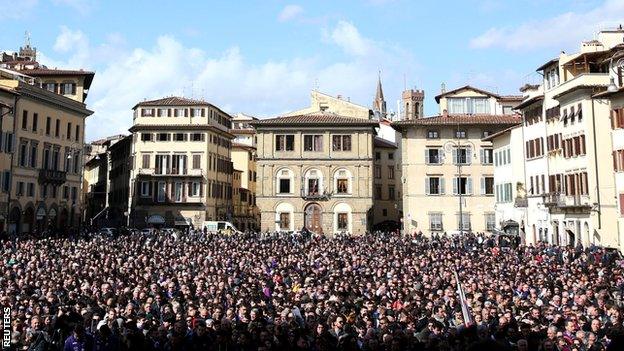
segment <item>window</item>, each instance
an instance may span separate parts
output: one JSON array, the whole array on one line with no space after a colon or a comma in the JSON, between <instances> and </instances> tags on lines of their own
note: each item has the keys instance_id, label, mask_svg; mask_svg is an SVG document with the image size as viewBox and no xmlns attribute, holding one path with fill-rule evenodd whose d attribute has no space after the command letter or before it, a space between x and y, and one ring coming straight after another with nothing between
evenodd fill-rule
<instances>
[{"instance_id":1,"label":"window","mask_svg":"<svg viewBox=\"0 0 624 351\"><path fill-rule=\"evenodd\" d=\"M161 108L157 109L157 116L160 117L165 117L169 116L169 109L164 108Z\"/></svg>"},{"instance_id":2,"label":"window","mask_svg":"<svg viewBox=\"0 0 624 351\"><path fill-rule=\"evenodd\" d=\"M59 137L60 133L60 119L56 119L55 126L55 137Z\"/></svg>"},{"instance_id":3,"label":"window","mask_svg":"<svg viewBox=\"0 0 624 351\"><path fill-rule=\"evenodd\" d=\"M462 213L462 215L457 214L458 225L458 229L465 230L470 230L471 226L470 219L470 214L468 213Z\"/></svg>"},{"instance_id":4,"label":"window","mask_svg":"<svg viewBox=\"0 0 624 351\"><path fill-rule=\"evenodd\" d=\"M193 182L191 183L191 187L190 196L196 197L201 195L201 186L200 182Z\"/></svg>"},{"instance_id":5,"label":"window","mask_svg":"<svg viewBox=\"0 0 624 351\"><path fill-rule=\"evenodd\" d=\"M11 175L10 171L6 171L3 173L2 182L2 191L4 192L8 192L10 188L11 184Z\"/></svg>"},{"instance_id":6,"label":"window","mask_svg":"<svg viewBox=\"0 0 624 351\"><path fill-rule=\"evenodd\" d=\"M375 199L380 200L382 199L382 187L380 185L376 185L375 188Z\"/></svg>"},{"instance_id":7,"label":"window","mask_svg":"<svg viewBox=\"0 0 624 351\"><path fill-rule=\"evenodd\" d=\"M193 154L192 157L192 168L195 169L200 169L201 167L201 154Z\"/></svg>"},{"instance_id":8,"label":"window","mask_svg":"<svg viewBox=\"0 0 624 351\"><path fill-rule=\"evenodd\" d=\"M494 195L494 177L491 176L481 177L481 195Z\"/></svg>"},{"instance_id":9,"label":"window","mask_svg":"<svg viewBox=\"0 0 624 351\"><path fill-rule=\"evenodd\" d=\"M205 115L204 110L203 108L192 108L191 111L191 117L202 117Z\"/></svg>"},{"instance_id":10,"label":"window","mask_svg":"<svg viewBox=\"0 0 624 351\"><path fill-rule=\"evenodd\" d=\"M275 151L294 151L294 135L276 135L276 140Z\"/></svg>"},{"instance_id":11,"label":"window","mask_svg":"<svg viewBox=\"0 0 624 351\"><path fill-rule=\"evenodd\" d=\"M153 139L153 134L151 133L141 133L141 141L152 141Z\"/></svg>"},{"instance_id":12,"label":"window","mask_svg":"<svg viewBox=\"0 0 624 351\"><path fill-rule=\"evenodd\" d=\"M186 109L182 108L177 108L175 109L174 110L174 117L188 117L188 113Z\"/></svg>"},{"instance_id":13,"label":"window","mask_svg":"<svg viewBox=\"0 0 624 351\"><path fill-rule=\"evenodd\" d=\"M348 213L338 213L337 216L337 229L343 231L349 230L348 229Z\"/></svg>"},{"instance_id":14,"label":"window","mask_svg":"<svg viewBox=\"0 0 624 351\"><path fill-rule=\"evenodd\" d=\"M388 179L394 179L394 166L392 165L387 166L388 168Z\"/></svg>"},{"instance_id":15,"label":"window","mask_svg":"<svg viewBox=\"0 0 624 351\"><path fill-rule=\"evenodd\" d=\"M381 154L380 152L376 152L375 155L375 160L380 160L381 158Z\"/></svg>"},{"instance_id":16,"label":"window","mask_svg":"<svg viewBox=\"0 0 624 351\"><path fill-rule=\"evenodd\" d=\"M80 126L78 125L76 125L75 130L75 140L76 142L80 141Z\"/></svg>"},{"instance_id":17,"label":"window","mask_svg":"<svg viewBox=\"0 0 624 351\"><path fill-rule=\"evenodd\" d=\"M428 164L441 164L442 162L442 150L438 148L429 148L425 150L425 163Z\"/></svg>"},{"instance_id":18,"label":"window","mask_svg":"<svg viewBox=\"0 0 624 351\"><path fill-rule=\"evenodd\" d=\"M506 183L504 184L500 184L496 185L496 201L500 203L505 202L511 202L512 200L512 184L510 183Z\"/></svg>"},{"instance_id":19,"label":"window","mask_svg":"<svg viewBox=\"0 0 624 351\"><path fill-rule=\"evenodd\" d=\"M200 133L192 133L191 136L191 141L204 141L204 135L206 134Z\"/></svg>"},{"instance_id":20,"label":"window","mask_svg":"<svg viewBox=\"0 0 624 351\"><path fill-rule=\"evenodd\" d=\"M394 158L394 154L393 152L389 152L388 154L388 158L389 160L393 160Z\"/></svg>"},{"instance_id":21,"label":"window","mask_svg":"<svg viewBox=\"0 0 624 351\"><path fill-rule=\"evenodd\" d=\"M35 184L33 183L28 183L27 186L27 196L30 197L34 197L35 193Z\"/></svg>"},{"instance_id":22,"label":"window","mask_svg":"<svg viewBox=\"0 0 624 351\"><path fill-rule=\"evenodd\" d=\"M332 138L332 150L335 151L351 151L351 135L333 135Z\"/></svg>"},{"instance_id":23,"label":"window","mask_svg":"<svg viewBox=\"0 0 624 351\"><path fill-rule=\"evenodd\" d=\"M22 116L22 129L26 130L27 129L28 121L28 111L26 110L24 110Z\"/></svg>"},{"instance_id":24,"label":"window","mask_svg":"<svg viewBox=\"0 0 624 351\"><path fill-rule=\"evenodd\" d=\"M442 213L429 213L429 216L430 230L435 231L442 231L443 229L442 217Z\"/></svg>"},{"instance_id":25,"label":"window","mask_svg":"<svg viewBox=\"0 0 624 351\"><path fill-rule=\"evenodd\" d=\"M348 178L344 178L340 175L339 174L339 178L336 179L336 190L337 194L347 194L349 193Z\"/></svg>"},{"instance_id":26,"label":"window","mask_svg":"<svg viewBox=\"0 0 624 351\"><path fill-rule=\"evenodd\" d=\"M503 106L503 114L505 115L509 115L513 114L513 107L509 106Z\"/></svg>"},{"instance_id":27,"label":"window","mask_svg":"<svg viewBox=\"0 0 624 351\"><path fill-rule=\"evenodd\" d=\"M151 197L151 183L146 181L142 181L140 184L141 192L141 197Z\"/></svg>"},{"instance_id":28,"label":"window","mask_svg":"<svg viewBox=\"0 0 624 351\"><path fill-rule=\"evenodd\" d=\"M168 133L157 133L157 141L169 141L170 139L170 134Z\"/></svg>"},{"instance_id":29,"label":"window","mask_svg":"<svg viewBox=\"0 0 624 351\"><path fill-rule=\"evenodd\" d=\"M63 186L63 199L69 199L69 187L67 186Z\"/></svg>"},{"instance_id":30,"label":"window","mask_svg":"<svg viewBox=\"0 0 624 351\"><path fill-rule=\"evenodd\" d=\"M175 182L174 185L174 196L175 202L180 202L182 201L183 191L183 183L179 182Z\"/></svg>"},{"instance_id":31,"label":"window","mask_svg":"<svg viewBox=\"0 0 624 351\"><path fill-rule=\"evenodd\" d=\"M490 106L488 98L475 97L457 98L452 97L447 99L448 113L451 114L490 114Z\"/></svg>"},{"instance_id":32,"label":"window","mask_svg":"<svg viewBox=\"0 0 624 351\"><path fill-rule=\"evenodd\" d=\"M462 130L458 130L456 131L455 132L455 138L461 139L465 139L467 136L467 135L466 131Z\"/></svg>"},{"instance_id":33,"label":"window","mask_svg":"<svg viewBox=\"0 0 624 351\"><path fill-rule=\"evenodd\" d=\"M485 148L480 150L481 156L481 163L490 165L493 164L493 149L489 148Z\"/></svg>"},{"instance_id":34,"label":"window","mask_svg":"<svg viewBox=\"0 0 624 351\"><path fill-rule=\"evenodd\" d=\"M455 177L453 183L453 194L456 195L460 194L463 195L471 195L472 193L472 179L468 177Z\"/></svg>"},{"instance_id":35,"label":"window","mask_svg":"<svg viewBox=\"0 0 624 351\"><path fill-rule=\"evenodd\" d=\"M65 95L75 95L76 93L76 84L74 83L63 83L60 85L61 91L60 89L60 94Z\"/></svg>"},{"instance_id":36,"label":"window","mask_svg":"<svg viewBox=\"0 0 624 351\"><path fill-rule=\"evenodd\" d=\"M155 173L158 174L170 174L170 155L156 155L155 158Z\"/></svg>"},{"instance_id":37,"label":"window","mask_svg":"<svg viewBox=\"0 0 624 351\"><path fill-rule=\"evenodd\" d=\"M151 164L151 155L149 154L143 154L142 157L142 168L146 169L150 168Z\"/></svg>"},{"instance_id":38,"label":"window","mask_svg":"<svg viewBox=\"0 0 624 351\"><path fill-rule=\"evenodd\" d=\"M427 139L438 139L439 137L439 132L434 130L430 130L428 131L427 132Z\"/></svg>"},{"instance_id":39,"label":"window","mask_svg":"<svg viewBox=\"0 0 624 351\"><path fill-rule=\"evenodd\" d=\"M395 198L395 187L393 186L389 186L388 189L388 197L390 200L394 200Z\"/></svg>"},{"instance_id":40,"label":"window","mask_svg":"<svg viewBox=\"0 0 624 351\"><path fill-rule=\"evenodd\" d=\"M381 177L381 166L377 165L375 165L374 172L374 176L376 179L380 179Z\"/></svg>"},{"instance_id":41,"label":"window","mask_svg":"<svg viewBox=\"0 0 624 351\"><path fill-rule=\"evenodd\" d=\"M444 178L434 176L432 177L425 177L425 194L430 195L437 195L444 194Z\"/></svg>"},{"instance_id":42,"label":"window","mask_svg":"<svg viewBox=\"0 0 624 351\"><path fill-rule=\"evenodd\" d=\"M384 208L383 210L382 208L382 216L387 217L388 213L388 210Z\"/></svg>"},{"instance_id":43,"label":"window","mask_svg":"<svg viewBox=\"0 0 624 351\"><path fill-rule=\"evenodd\" d=\"M280 230L290 230L290 213L286 212L283 212L279 214L280 222L279 224Z\"/></svg>"},{"instance_id":44,"label":"window","mask_svg":"<svg viewBox=\"0 0 624 351\"><path fill-rule=\"evenodd\" d=\"M80 152L75 152L73 156L73 162L74 160L73 168L73 172L77 174L79 169L81 160L80 156Z\"/></svg>"},{"instance_id":45,"label":"window","mask_svg":"<svg viewBox=\"0 0 624 351\"><path fill-rule=\"evenodd\" d=\"M38 145L34 143L31 142L31 147L30 160L30 167L31 167L35 168L37 163L37 151Z\"/></svg>"},{"instance_id":46,"label":"window","mask_svg":"<svg viewBox=\"0 0 624 351\"><path fill-rule=\"evenodd\" d=\"M306 175L306 185L307 195L317 195L323 192L322 185L322 177L317 170L309 170Z\"/></svg>"},{"instance_id":47,"label":"window","mask_svg":"<svg viewBox=\"0 0 624 351\"><path fill-rule=\"evenodd\" d=\"M495 228L495 214L493 213L487 213L483 216L485 216L485 222L486 230L489 231L493 231Z\"/></svg>"},{"instance_id":48,"label":"window","mask_svg":"<svg viewBox=\"0 0 624 351\"><path fill-rule=\"evenodd\" d=\"M154 109L150 108L142 108L141 111L141 117L154 117Z\"/></svg>"},{"instance_id":49,"label":"window","mask_svg":"<svg viewBox=\"0 0 624 351\"><path fill-rule=\"evenodd\" d=\"M17 189L16 190L16 194L19 196L23 196L24 194L24 182L20 181L18 181L16 185Z\"/></svg>"},{"instance_id":50,"label":"window","mask_svg":"<svg viewBox=\"0 0 624 351\"><path fill-rule=\"evenodd\" d=\"M71 137L72 126L71 122L68 122L67 127L66 133L66 137L68 140L72 138Z\"/></svg>"},{"instance_id":51,"label":"window","mask_svg":"<svg viewBox=\"0 0 624 351\"><path fill-rule=\"evenodd\" d=\"M166 183L162 181L161 181L159 182L158 183L158 188L157 201L160 202L165 202L166 196Z\"/></svg>"},{"instance_id":52,"label":"window","mask_svg":"<svg viewBox=\"0 0 624 351\"><path fill-rule=\"evenodd\" d=\"M174 138L173 141L185 141L186 139L187 138L185 133L175 133L173 134Z\"/></svg>"},{"instance_id":53,"label":"window","mask_svg":"<svg viewBox=\"0 0 624 351\"><path fill-rule=\"evenodd\" d=\"M286 169L281 169L283 170L278 171L277 178L278 176L278 189L280 194L288 194L292 193L291 186L293 175L293 174L290 170Z\"/></svg>"},{"instance_id":54,"label":"window","mask_svg":"<svg viewBox=\"0 0 624 351\"><path fill-rule=\"evenodd\" d=\"M56 84L54 83L46 83L43 85L44 89L45 89L51 92L56 93Z\"/></svg>"},{"instance_id":55,"label":"window","mask_svg":"<svg viewBox=\"0 0 624 351\"><path fill-rule=\"evenodd\" d=\"M461 147L453 149L453 155L454 163L457 164L462 164L466 165L471 163L472 153L472 148L470 147Z\"/></svg>"},{"instance_id":56,"label":"window","mask_svg":"<svg viewBox=\"0 0 624 351\"><path fill-rule=\"evenodd\" d=\"M323 136L321 135L304 135L304 151L322 152L323 150Z\"/></svg>"},{"instance_id":57,"label":"window","mask_svg":"<svg viewBox=\"0 0 624 351\"><path fill-rule=\"evenodd\" d=\"M39 114L35 113L33 114L32 131L32 132L36 133L38 128L38 115Z\"/></svg>"},{"instance_id":58,"label":"window","mask_svg":"<svg viewBox=\"0 0 624 351\"><path fill-rule=\"evenodd\" d=\"M19 165L23 167L29 166L28 165L28 161L27 163L28 155L28 147L27 143L21 143L20 145L19 158Z\"/></svg>"},{"instance_id":59,"label":"window","mask_svg":"<svg viewBox=\"0 0 624 351\"><path fill-rule=\"evenodd\" d=\"M46 135L50 135L51 127L51 117L47 117L46 120L46 124L45 133Z\"/></svg>"}]
</instances>

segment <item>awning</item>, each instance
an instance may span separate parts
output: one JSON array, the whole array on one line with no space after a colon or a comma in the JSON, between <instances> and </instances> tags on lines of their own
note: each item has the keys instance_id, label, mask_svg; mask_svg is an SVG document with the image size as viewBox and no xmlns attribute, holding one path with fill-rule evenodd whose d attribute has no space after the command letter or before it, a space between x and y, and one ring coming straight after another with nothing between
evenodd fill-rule
<instances>
[{"instance_id":1,"label":"awning","mask_svg":"<svg viewBox=\"0 0 624 351\"><path fill-rule=\"evenodd\" d=\"M177 217L174 222L174 225L177 226L192 226L192 220L191 218Z\"/></svg>"},{"instance_id":2,"label":"awning","mask_svg":"<svg viewBox=\"0 0 624 351\"><path fill-rule=\"evenodd\" d=\"M147 222L149 224L163 224L165 223L165 219L162 216L158 215L152 215L148 217Z\"/></svg>"}]
</instances>

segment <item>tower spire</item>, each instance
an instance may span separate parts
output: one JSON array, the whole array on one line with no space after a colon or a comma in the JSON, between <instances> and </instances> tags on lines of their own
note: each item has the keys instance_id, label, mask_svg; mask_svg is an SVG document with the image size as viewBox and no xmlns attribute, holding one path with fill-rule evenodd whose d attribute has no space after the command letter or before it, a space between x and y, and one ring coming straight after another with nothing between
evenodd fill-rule
<instances>
[{"instance_id":1,"label":"tower spire","mask_svg":"<svg viewBox=\"0 0 624 351\"><path fill-rule=\"evenodd\" d=\"M379 70L378 73L378 81L376 91L375 98L373 102L373 110L379 112L380 116L380 117L385 118L386 116L386 101L384 100L382 84L381 79L381 70Z\"/></svg>"}]
</instances>

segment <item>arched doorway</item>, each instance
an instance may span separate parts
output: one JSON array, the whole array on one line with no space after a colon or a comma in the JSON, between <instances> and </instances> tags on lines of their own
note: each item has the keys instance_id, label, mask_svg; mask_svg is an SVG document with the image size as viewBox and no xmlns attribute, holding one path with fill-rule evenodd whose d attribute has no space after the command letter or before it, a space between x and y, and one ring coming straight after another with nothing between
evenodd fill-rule
<instances>
[{"instance_id":1,"label":"arched doorway","mask_svg":"<svg viewBox=\"0 0 624 351\"><path fill-rule=\"evenodd\" d=\"M317 204L314 203L307 206L305 210L305 220L304 224L307 229L313 232L318 233L323 233L322 224L322 211L321 207Z\"/></svg>"},{"instance_id":2,"label":"arched doorway","mask_svg":"<svg viewBox=\"0 0 624 351\"><path fill-rule=\"evenodd\" d=\"M23 222L22 232L27 233L34 231L36 228L34 227L35 221L35 212L33 208L32 207L28 207L24 213Z\"/></svg>"},{"instance_id":3,"label":"arched doorway","mask_svg":"<svg viewBox=\"0 0 624 351\"><path fill-rule=\"evenodd\" d=\"M576 245L575 236L575 235L571 230L567 229L566 228L566 232L568 236L568 245L574 246Z\"/></svg>"},{"instance_id":4,"label":"arched doorway","mask_svg":"<svg viewBox=\"0 0 624 351\"><path fill-rule=\"evenodd\" d=\"M8 230L9 234L11 234L20 233L21 227L20 228L21 220L21 212L20 208L16 207L13 207L10 213L9 218L9 223Z\"/></svg>"},{"instance_id":5,"label":"arched doorway","mask_svg":"<svg viewBox=\"0 0 624 351\"><path fill-rule=\"evenodd\" d=\"M37 233L40 233L47 229L46 227L47 217L46 209L45 209L44 205L42 205L38 207L36 214L36 229Z\"/></svg>"}]
</instances>

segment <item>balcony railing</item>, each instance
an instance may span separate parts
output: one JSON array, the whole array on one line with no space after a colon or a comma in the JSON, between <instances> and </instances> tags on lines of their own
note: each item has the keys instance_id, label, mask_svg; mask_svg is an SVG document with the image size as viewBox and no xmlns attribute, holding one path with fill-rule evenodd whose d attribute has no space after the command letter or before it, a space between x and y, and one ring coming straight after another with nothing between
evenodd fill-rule
<instances>
[{"instance_id":1,"label":"balcony railing","mask_svg":"<svg viewBox=\"0 0 624 351\"><path fill-rule=\"evenodd\" d=\"M66 171L51 170L45 169L40 169L38 179L39 183L44 184L51 184L60 185L66 182Z\"/></svg>"},{"instance_id":2,"label":"balcony railing","mask_svg":"<svg viewBox=\"0 0 624 351\"><path fill-rule=\"evenodd\" d=\"M553 207L566 208L591 208L592 206L589 195L568 195L556 193L551 193L543 195L543 201L545 206Z\"/></svg>"},{"instance_id":3,"label":"balcony railing","mask_svg":"<svg viewBox=\"0 0 624 351\"><path fill-rule=\"evenodd\" d=\"M180 169L182 170L174 169L162 169L164 170L149 168L141 168L138 173L141 175L167 176L183 176L200 177L204 175L202 169Z\"/></svg>"},{"instance_id":4,"label":"balcony railing","mask_svg":"<svg viewBox=\"0 0 624 351\"><path fill-rule=\"evenodd\" d=\"M303 188L301 191L301 197L306 200L313 200L326 201L330 199L332 194L328 192L311 192L307 191Z\"/></svg>"},{"instance_id":5,"label":"balcony railing","mask_svg":"<svg viewBox=\"0 0 624 351\"><path fill-rule=\"evenodd\" d=\"M151 197L139 197L137 200L137 205L141 205L158 206L165 205L169 206L173 205L188 206L203 206L203 202L201 197L195 198L187 198L182 201L175 201L171 198L166 197L164 201L158 201Z\"/></svg>"}]
</instances>

